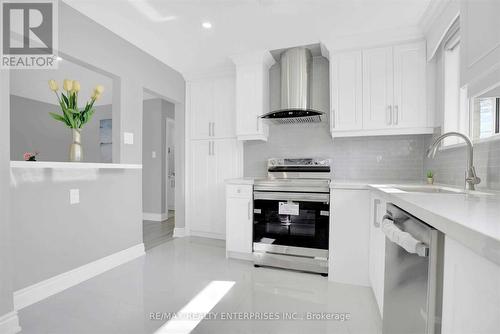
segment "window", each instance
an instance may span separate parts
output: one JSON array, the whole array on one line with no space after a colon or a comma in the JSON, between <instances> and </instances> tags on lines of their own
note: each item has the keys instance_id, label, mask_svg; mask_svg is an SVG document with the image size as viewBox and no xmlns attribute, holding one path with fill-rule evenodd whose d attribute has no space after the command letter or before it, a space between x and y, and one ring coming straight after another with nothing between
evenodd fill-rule
<instances>
[{"instance_id":1,"label":"window","mask_svg":"<svg viewBox=\"0 0 500 334\"><path fill-rule=\"evenodd\" d=\"M461 89L460 84L460 44L459 23L458 19L451 27L442 44L443 76L443 94L444 106L443 128L442 126L443 133L453 131L457 131L465 134L469 134L468 118L467 95L465 89ZM443 145L446 146L460 143L462 141L455 137L449 137L444 140Z\"/></svg>"},{"instance_id":2,"label":"window","mask_svg":"<svg viewBox=\"0 0 500 334\"><path fill-rule=\"evenodd\" d=\"M474 99L474 139L483 139L500 133L500 89L497 88L479 96Z\"/></svg>"}]
</instances>

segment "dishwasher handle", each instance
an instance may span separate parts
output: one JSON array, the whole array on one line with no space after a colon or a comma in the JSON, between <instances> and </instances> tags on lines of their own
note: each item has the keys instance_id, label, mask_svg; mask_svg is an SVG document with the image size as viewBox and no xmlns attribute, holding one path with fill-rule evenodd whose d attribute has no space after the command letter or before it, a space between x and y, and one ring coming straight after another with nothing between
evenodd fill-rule
<instances>
[{"instance_id":1,"label":"dishwasher handle","mask_svg":"<svg viewBox=\"0 0 500 334\"><path fill-rule=\"evenodd\" d=\"M429 254L429 247L424 243L414 238L410 233L403 231L395 225L390 215L385 215L382 220L382 225L381 229L388 239L404 249L409 253L416 254L422 257L427 257Z\"/></svg>"}]
</instances>

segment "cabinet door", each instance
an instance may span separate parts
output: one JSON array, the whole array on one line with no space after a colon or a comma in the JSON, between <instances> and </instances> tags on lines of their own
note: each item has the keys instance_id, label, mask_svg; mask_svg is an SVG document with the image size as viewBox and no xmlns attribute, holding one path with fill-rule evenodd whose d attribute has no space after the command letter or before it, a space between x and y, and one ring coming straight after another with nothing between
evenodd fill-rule
<instances>
[{"instance_id":1,"label":"cabinet door","mask_svg":"<svg viewBox=\"0 0 500 334\"><path fill-rule=\"evenodd\" d=\"M500 1L496 0L490 0L488 1L462 1L460 11L461 46L460 50L461 66L461 86L469 84L481 76L485 74L491 69L500 64L500 22L499 18L500 8Z\"/></svg>"},{"instance_id":2,"label":"cabinet door","mask_svg":"<svg viewBox=\"0 0 500 334\"><path fill-rule=\"evenodd\" d=\"M188 88L187 93L189 100L189 109L190 113L189 117L190 127L190 139L208 139L211 132L210 128L213 116L213 84L208 80L196 80L188 83Z\"/></svg>"},{"instance_id":3,"label":"cabinet door","mask_svg":"<svg viewBox=\"0 0 500 334\"><path fill-rule=\"evenodd\" d=\"M331 205L329 252L329 280L341 283L370 286L369 273L368 274L369 262L369 227L368 223L370 215L370 192L366 190L334 189L331 193L332 200Z\"/></svg>"},{"instance_id":4,"label":"cabinet door","mask_svg":"<svg viewBox=\"0 0 500 334\"><path fill-rule=\"evenodd\" d=\"M490 261L446 235L445 241L443 288L442 334L458 334L479 333L483 334L498 333L500 326L500 265Z\"/></svg>"},{"instance_id":5,"label":"cabinet door","mask_svg":"<svg viewBox=\"0 0 500 334\"><path fill-rule=\"evenodd\" d=\"M340 130L358 130L362 129L362 116L363 111L362 106L362 55L360 50L355 52L341 53L334 55L331 65L331 73L332 87L331 91L332 97L332 103L330 119L331 131Z\"/></svg>"},{"instance_id":6,"label":"cabinet door","mask_svg":"<svg viewBox=\"0 0 500 334\"><path fill-rule=\"evenodd\" d=\"M237 114L237 136L245 136L258 134L262 134L262 121L259 117L262 111L262 105L259 105L259 101L262 99L260 90L262 90L261 74L253 67L245 67L237 70L236 94Z\"/></svg>"},{"instance_id":7,"label":"cabinet door","mask_svg":"<svg viewBox=\"0 0 500 334\"><path fill-rule=\"evenodd\" d=\"M190 213L190 230L208 233L212 233L213 227L214 196L215 184L215 165L213 156L209 154L211 142L207 140L193 140L190 146L191 155L190 168L190 199L189 203Z\"/></svg>"},{"instance_id":8,"label":"cabinet door","mask_svg":"<svg viewBox=\"0 0 500 334\"><path fill-rule=\"evenodd\" d=\"M228 197L226 205L226 250L230 252L236 252L250 254L252 253L252 228L253 226L252 221L253 209L252 196L246 197Z\"/></svg>"},{"instance_id":9,"label":"cabinet door","mask_svg":"<svg viewBox=\"0 0 500 334\"><path fill-rule=\"evenodd\" d=\"M366 50L363 51L363 129L383 129L391 126L392 122L393 86L393 64L392 47L385 47Z\"/></svg>"},{"instance_id":10,"label":"cabinet door","mask_svg":"<svg viewBox=\"0 0 500 334\"><path fill-rule=\"evenodd\" d=\"M402 128L419 127L425 127L427 122L427 116L425 92L426 67L425 52L425 46L424 42L420 42L394 46L394 87L393 126Z\"/></svg>"},{"instance_id":11,"label":"cabinet door","mask_svg":"<svg viewBox=\"0 0 500 334\"><path fill-rule=\"evenodd\" d=\"M386 202L382 199L372 194L371 199L370 235L369 271L370 281L381 316L383 316L384 282L385 276L385 236L380 228L386 208Z\"/></svg>"},{"instance_id":12,"label":"cabinet door","mask_svg":"<svg viewBox=\"0 0 500 334\"><path fill-rule=\"evenodd\" d=\"M223 237L225 236L226 215L225 180L240 177L241 177L241 143L234 139L213 140L213 157L215 161L215 170L213 175L211 176L214 180L214 190L210 195L211 207L214 219L212 227L212 232Z\"/></svg>"},{"instance_id":13,"label":"cabinet door","mask_svg":"<svg viewBox=\"0 0 500 334\"><path fill-rule=\"evenodd\" d=\"M235 137L236 118L235 103L235 80L234 76L225 77L214 79L213 94L213 103L214 109L212 131L212 136L216 138L228 138Z\"/></svg>"}]
</instances>

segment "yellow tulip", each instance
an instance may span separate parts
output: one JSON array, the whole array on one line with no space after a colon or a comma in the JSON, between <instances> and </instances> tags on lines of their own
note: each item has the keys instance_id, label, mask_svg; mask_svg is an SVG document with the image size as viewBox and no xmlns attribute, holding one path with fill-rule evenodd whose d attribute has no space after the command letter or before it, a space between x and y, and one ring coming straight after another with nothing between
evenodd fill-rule
<instances>
[{"instance_id":1,"label":"yellow tulip","mask_svg":"<svg viewBox=\"0 0 500 334\"><path fill-rule=\"evenodd\" d=\"M49 83L49 88L53 91L55 92L58 91L59 88L57 82L54 80L49 80L48 85Z\"/></svg>"},{"instance_id":2,"label":"yellow tulip","mask_svg":"<svg viewBox=\"0 0 500 334\"><path fill-rule=\"evenodd\" d=\"M73 81L71 80L65 79L63 82L63 89L68 92L72 90L73 86Z\"/></svg>"},{"instance_id":3,"label":"yellow tulip","mask_svg":"<svg viewBox=\"0 0 500 334\"><path fill-rule=\"evenodd\" d=\"M104 89L105 88L101 85L97 85L94 90L96 93L101 94L103 93Z\"/></svg>"},{"instance_id":4,"label":"yellow tulip","mask_svg":"<svg viewBox=\"0 0 500 334\"><path fill-rule=\"evenodd\" d=\"M94 100L98 100L100 98L101 94L99 92L95 91L94 92L92 96L93 101Z\"/></svg>"},{"instance_id":5,"label":"yellow tulip","mask_svg":"<svg viewBox=\"0 0 500 334\"><path fill-rule=\"evenodd\" d=\"M79 92L81 88L80 83L78 81L74 80L72 83L72 88L74 92Z\"/></svg>"}]
</instances>

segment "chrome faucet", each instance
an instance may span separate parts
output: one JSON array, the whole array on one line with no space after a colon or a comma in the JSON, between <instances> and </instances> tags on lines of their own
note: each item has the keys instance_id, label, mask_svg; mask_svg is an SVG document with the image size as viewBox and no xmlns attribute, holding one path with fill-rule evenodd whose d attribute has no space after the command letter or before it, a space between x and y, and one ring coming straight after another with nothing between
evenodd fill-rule
<instances>
[{"instance_id":1,"label":"chrome faucet","mask_svg":"<svg viewBox=\"0 0 500 334\"><path fill-rule=\"evenodd\" d=\"M430 158L434 158L439 144L444 138L452 136L457 136L463 139L467 146L467 167L465 175L465 188L469 190L475 190L475 185L480 183L481 179L476 175L475 167L473 165L473 145L469 137L463 134L456 132L449 132L445 133L437 138L432 145L430 145L427 151L427 156Z\"/></svg>"}]
</instances>

